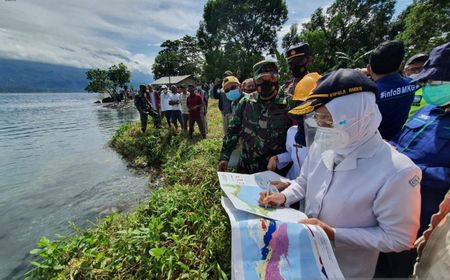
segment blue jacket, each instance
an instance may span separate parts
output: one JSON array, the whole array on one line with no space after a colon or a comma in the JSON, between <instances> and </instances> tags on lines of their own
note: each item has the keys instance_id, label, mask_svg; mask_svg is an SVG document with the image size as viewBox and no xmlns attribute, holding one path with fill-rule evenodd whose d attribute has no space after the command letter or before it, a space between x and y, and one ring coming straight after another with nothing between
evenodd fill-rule
<instances>
[{"instance_id":1,"label":"blue jacket","mask_svg":"<svg viewBox=\"0 0 450 280\"><path fill-rule=\"evenodd\" d=\"M376 95L376 100L380 111L382 115L382 121L379 128L380 133L383 139L390 140L401 130L408 118L410 109L414 98L415 92L418 87L414 84L411 84L411 79L402 77L399 73L386 76L376 81L375 82L378 88L378 92Z\"/></svg>"},{"instance_id":2,"label":"blue jacket","mask_svg":"<svg viewBox=\"0 0 450 280\"><path fill-rule=\"evenodd\" d=\"M397 150L405 154L412 159L414 163L420 167L423 173L421 185L422 204L421 217L421 223L419 235L426 229L430 221L431 215L437 212L439 204L441 203L450 188L450 112L446 112L441 108L430 105L426 105L415 114L391 143L397 147ZM398 207L407 207L407 205L402 206Z\"/></svg>"}]
</instances>

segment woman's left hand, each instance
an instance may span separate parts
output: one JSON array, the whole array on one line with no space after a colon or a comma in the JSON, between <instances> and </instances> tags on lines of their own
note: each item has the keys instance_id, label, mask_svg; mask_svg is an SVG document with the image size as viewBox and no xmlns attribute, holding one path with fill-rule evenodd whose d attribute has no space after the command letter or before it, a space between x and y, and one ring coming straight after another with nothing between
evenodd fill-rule
<instances>
[{"instance_id":1,"label":"woman's left hand","mask_svg":"<svg viewBox=\"0 0 450 280\"><path fill-rule=\"evenodd\" d=\"M308 218L310 219L305 219L298 222L298 223L314 225L321 227L325 232L330 240L334 240L334 230L332 227L318 219L314 218Z\"/></svg>"}]
</instances>

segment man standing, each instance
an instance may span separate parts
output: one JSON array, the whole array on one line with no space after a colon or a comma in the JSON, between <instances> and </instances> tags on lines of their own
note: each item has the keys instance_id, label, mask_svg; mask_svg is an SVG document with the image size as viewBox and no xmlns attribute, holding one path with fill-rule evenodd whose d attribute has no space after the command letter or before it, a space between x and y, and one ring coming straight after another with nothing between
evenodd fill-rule
<instances>
[{"instance_id":1,"label":"man standing","mask_svg":"<svg viewBox=\"0 0 450 280\"><path fill-rule=\"evenodd\" d=\"M421 72L423 68L425 63L428 59L430 55L419 53L409 58L404 67L403 74L405 77L414 78L417 74ZM423 94L422 87L415 92L414 99L409 112L409 118L411 118L418 110L427 104L423 98Z\"/></svg>"},{"instance_id":2,"label":"man standing","mask_svg":"<svg viewBox=\"0 0 450 280\"><path fill-rule=\"evenodd\" d=\"M167 89L167 87L166 85L162 85L161 88L160 101L161 103L160 104L162 115L164 115L167 121L168 126L170 129L171 125L171 113L172 107L169 103L170 97L170 95Z\"/></svg>"},{"instance_id":3,"label":"man standing","mask_svg":"<svg viewBox=\"0 0 450 280\"><path fill-rule=\"evenodd\" d=\"M308 72L307 68L312 61L310 46L306 43L301 43L289 47L285 54L292 77L281 87L280 91L288 98L288 102L291 102L292 97L294 93L295 88L297 84ZM288 104L292 106L293 108L293 104Z\"/></svg>"},{"instance_id":4,"label":"man standing","mask_svg":"<svg viewBox=\"0 0 450 280\"><path fill-rule=\"evenodd\" d=\"M188 90L190 94L187 98L187 105L189 112L189 138L193 140L193 135L194 125L196 122L199 127L201 134L204 139L206 138L206 134L203 121L202 120L202 113L201 109L204 105L202 96L196 93L195 94L194 87L189 85Z\"/></svg>"},{"instance_id":5,"label":"man standing","mask_svg":"<svg viewBox=\"0 0 450 280\"><path fill-rule=\"evenodd\" d=\"M169 104L172 108L171 115L171 121L176 129L178 129L178 124L179 122L182 129L183 127L180 106L180 94L178 93L178 89L175 85L171 87L171 92L169 93L170 97L169 100Z\"/></svg>"},{"instance_id":6,"label":"man standing","mask_svg":"<svg viewBox=\"0 0 450 280\"><path fill-rule=\"evenodd\" d=\"M160 104L160 100L159 96L156 91L154 91L151 85L148 85L148 99L151 109L152 114L151 115L153 119L154 127L157 128L161 128Z\"/></svg>"},{"instance_id":7,"label":"man standing","mask_svg":"<svg viewBox=\"0 0 450 280\"><path fill-rule=\"evenodd\" d=\"M246 96L237 104L236 109L224 139L218 168L220 172L228 170L228 161L240 138L242 139L242 152L237 167L238 172L248 174L265 171L270 157L273 155L285 152L286 133L291 123L287 115L287 104L285 96L278 94L279 87L278 82L279 76L276 61L272 60L264 60L254 65L253 70L257 93L251 96Z\"/></svg>"},{"instance_id":8,"label":"man standing","mask_svg":"<svg viewBox=\"0 0 450 280\"><path fill-rule=\"evenodd\" d=\"M386 140L391 140L402 128L408 118L409 113L417 86L411 83L411 79L402 77L399 73L405 52L403 43L399 41L386 41L378 46L371 54L367 68L370 75L377 85L378 91L376 95L377 103L382 116L382 121L379 128L381 136Z\"/></svg>"},{"instance_id":9,"label":"man standing","mask_svg":"<svg viewBox=\"0 0 450 280\"><path fill-rule=\"evenodd\" d=\"M145 133L147 127L148 115L149 114L151 109L148 101L146 97L145 96L147 93L147 86L145 85L140 85L138 94L135 96L134 101L135 106L137 109L140 115L141 125L141 129L142 133Z\"/></svg>"},{"instance_id":10,"label":"man standing","mask_svg":"<svg viewBox=\"0 0 450 280\"><path fill-rule=\"evenodd\" d=\"M188 96L187 91L185 86L181 85L180 87L181 91L180 96L180 108L182 116L182 127L184 132L187 133L187 128L189 117L189 111L187 105L187 100Z\"/></svg>"}]
</instances>

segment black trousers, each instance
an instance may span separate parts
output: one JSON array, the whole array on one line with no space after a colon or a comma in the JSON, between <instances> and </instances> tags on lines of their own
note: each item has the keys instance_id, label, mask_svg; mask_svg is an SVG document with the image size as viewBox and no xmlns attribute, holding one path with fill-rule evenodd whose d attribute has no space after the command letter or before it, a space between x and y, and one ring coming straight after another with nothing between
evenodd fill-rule
<instances>
[{"instance_id":1,"label":"black trousers","mask_svg":"<svg viewBox=\"0 0 450 280\"><path fill-rule=\"evenodd\" d=\"M408 278L412 275L415 262L417 257L417 252L415 248L410 250L397 253L394 252L390 253L380 253L377 264L374 278Z\"/></svg>"},{"instance_id":2,"label":"black trousers","mask_svg":"<svg viewBox=\"0 0 450 280\"><path fill-rule=\"evenodd\" d=\"M148 114L144 112L139 112L140 116L141 126L141 131L144 133L146 131L148 119Z\"/></svg>"}]
</instances>

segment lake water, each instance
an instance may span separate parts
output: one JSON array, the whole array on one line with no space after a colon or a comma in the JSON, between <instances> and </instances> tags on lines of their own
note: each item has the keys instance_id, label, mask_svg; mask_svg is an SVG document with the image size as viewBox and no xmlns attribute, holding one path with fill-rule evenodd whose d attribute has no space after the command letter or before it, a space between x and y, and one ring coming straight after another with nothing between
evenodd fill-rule
<instances>
[{"instance_id":1,"label":"lake water","mask_svg":"<svg viewBox=\"0 0 450 280\"><path fill-rule=\"evenodd\" d=\"M65 234L70 232L70 221L82 227L116 209L124 210L134 206L148 196L148 178L131 173L118 155L106 145L120 124L137 119L138 115L134 107L118 110L105 108L95 103L96 95L84 93L0 93L0 279L10 279L21 278L29 268L30 257L28 253L43 234L53 239L56 234Z\"/></svg>"}]
</instances>

